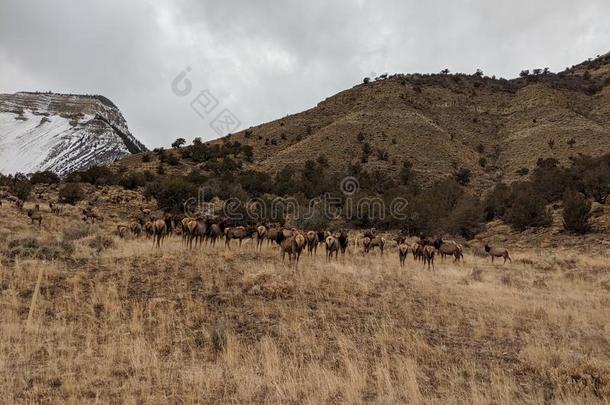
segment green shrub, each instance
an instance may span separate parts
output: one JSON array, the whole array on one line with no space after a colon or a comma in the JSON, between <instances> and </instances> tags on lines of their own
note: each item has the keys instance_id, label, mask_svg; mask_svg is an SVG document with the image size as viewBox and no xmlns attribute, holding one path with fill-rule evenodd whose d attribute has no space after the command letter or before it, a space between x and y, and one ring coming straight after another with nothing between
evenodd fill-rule
<instances>
[{"instance_id":1,"label":"green shrub","mask_svg":"<svg viewBox=\"0 0 610 405\"><path fill-rule=\"evenodd\" d=\"M101 234L96 234L93 238L88 241L87 246L92 249L96 250L97 253L101 253L102 251L110 249L115 247L115 243L113 239L107 235Z\"/></svg>"},{"instance_id":2,"label":"green shrub","mask_svg":"<svg viewBox=\"0 0 610 405\"><path fill-rule=\"evenodd\" d=\"M533 173L532 180L536 192L548 202L556 201L560 199L566 184L565 183L565 174L563 169L559 166L559 162L555 159L549 158L547 159L541 159L537 162L537 166Z\"/></svg>"},{"instance_id":3,"label":"green shrub","mask_svg":"<svg viewBox=\"0 0 610 405\"><path fill-rule=\"evenodd\" d=\"M146 183L146 179L144 174L140 172L132 172L123 177L120 181L120 185L126 189L133 190L139 187L143 187Z\"/></svg>"},{"instance_id":4,"label":"green shrub","mask_svg":"<svg viewBox=\"0 0 610 405\"><path fill-rule=\"evenodd\" d=\"M50 242L44 242L34 238L21 238L12 240L8 243L5 255L12 260L18 257L42 260L55 260L67 257L73 252L73 247L70 243L64 242L58 242L54 241Z\"/></svg>"},{"instance_id":5,"label":"green shrub","mask_svg":"<svg viewBox=\"0 0 610 405\"><path fill-rule=\"evenodd\" d=\"M406 185L410 184L413 180L414 176L412 168L412 164L409 160L405 160L399 174L400 182L401 184Z\"/></svg>"},{"instance_id":6,"label":"green shrub","mask_svg":"<svg viewBox=\"0 0 610 405\"><path fill-rule=\"evenodd\" d=\"M31 175L30 180L32 184L57 184L61 181L58 175L51 171L43 171L41 172L37 172Z\"/></svg>"},{"instance_id":7,"label":"green shrub","mask_svg":"<svg viewBox=\"0 0 610 405\"><path fill-rule=\"evenodd\" d=\"M597 202L602 204L606 202L608 197L610 194L610 162L603 162L603 161L585 172L582 177L583 188L587 195L593 198Z\"/></svg>"},{"instance_id":8,"label":"green shrub","mask_svg":"<svg viewBox=\"0 0 610 405\"><path fill-rule=\"evenodd\" d=\"M497 183L491 193L485 198L483 205L484 218L488 221L490 221L494 219L503 217L510 206L510 188L504 183Z\"/></svg>"},{"instance_id":9,"label":"green shrub","mask_svg":"<svg viewBox=\"0 0 610 405\"><path fill-rule=\"evenodd\" d=\"M59 198L62 202L70 204L74 204L82 199L84 194L81 185L77 183L66 183L59 191Z\"/></svg>"},{"instance_id":10,"label":"green shrub","mask_svg":"<svg viewBox=\"0 0 610 405\"><path fill-rule=\"evenodd\" d=\"M26 201L30 194L32 190L32 183L28 180L26 176L18 172L12 179L10 186L11 192L17 197L23 201Z\"/></svg>"},{"instance_id":11,"label":"green shrub","mask_svg":"<svg viewBox=\"0 0 610 405\"><path fill-rule=\"evenodd\" d=\"M171 147L177 149L181 147L186 144L186 140L183 138L177 138L171 145Z\"/></svg>"},{"instance_id":12,"label":"green shrub","mask_svg":"<svg viewBox=\"0 0 610 405\"><path fill-rule=\"evenodd\" d=\"M579 193L569 190L564 193L563 198L563 225L566 230L580 234L584 234L591 230L589 221L591 214L590 212L592 203Z\"/></svg>"},{"instance_id":13,"label":"green shrub","mask_svg":"<svg viewBox=\"0 0 610 405\"><path fill-rule=\"evenodd\" d=\"M466 168L460 168L454 175L455 179L460 185L465 186L469 184L471 176L471 172L470 169Z\"/></svg>"},{"instance_id":14,"label":"green shrub","mask_svg":"<svg viewBox=\"0 0 610 405\"><path fill-rule=\"evenodd\" d=\"M161 155L160 161L163 163L167 163L171 166L176 166L180 164L180 161L178 157L173 153L163 153L165 154Z\"/></svg>"},{"instance_id":15,"label":"green shrub","mask_svg":"<svg viewBox=\"0 0 610 405\"><path fill-rule=\"evenodd\" d=\"M305 215L301 214L297 220L297 226L302 229L313 230L323 230L328 228L330 222L330 218L326 215L323 208L317 205L309 208L311 209Z\"/></svg>"},{"instance_id":16,"label":"green shrub","mask_svg":"<svg viewBox=\"0 0 610 405\"><path fill-rule=\"evenodd\" d=\"M534 189L531 183L522 183L513 185L509 199L510 201L510 206L504 216L504 220L516 230L522 231L530 227L539 227L551 225L551 217L546 208L546 202Z\"/></svg>"},{"instance_id":17,"label":"green shrub","mask_svg":"<svg viewBox=\"0 0 610 405\"><path fill-rule=\"evenodd\" d=\"M63 229L62 234L62 240L66 242L72 242L78 240L83 239L89 236L93 233L93 228L89 225L85 226L79 225L71 226Z\"/></svg>"},{"instance_id":18,"label":"green shrub","mask_svg":"<svg viewBox=\"0 0 610 405\"><path fill-rule=\"evenodd\" d=\"M156 181L147 185L145 189L145 197L154 197L157 201L159 208L170 211L182 211L184 203L191 198L197 198L197 187L191 183L182 178L177 177L175 178L168 178Z\"/></svg>"},{"instance_id":19,"label":"green shrub","mask_svg":"<svg viewBox=\"0 0 610 405\"><path fill-rule=\"evenodd\" d=\"M87 183L95 185L110 185L119 184L120 176L107 167L99 166L93 166L83 171L73 172L67 176L66 181L70 183Z\"/></svg>"},{"instance_id":20,"label":"green shrub","mask_svg":"<svg viewBox=\"0 0 610 405\"><path fill-rule=\"evenodd\" d=\"M452 234L462 236L468 240L473 238L481 229L481 225L483 218L482 207L480 202L477 198L470 196L465 196L459 200L455 208L451 213L447 222L447 230Z\"/></svg>"}]
</instances>

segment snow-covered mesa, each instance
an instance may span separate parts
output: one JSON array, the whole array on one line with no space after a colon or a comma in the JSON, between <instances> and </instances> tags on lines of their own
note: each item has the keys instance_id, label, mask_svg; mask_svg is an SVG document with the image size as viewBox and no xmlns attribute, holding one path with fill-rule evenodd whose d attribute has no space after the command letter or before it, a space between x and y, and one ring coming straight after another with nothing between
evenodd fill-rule
<instances>
[{"instance_id":1,"label":"snow-covered mesa","mask_svg":"<svg viewBox=\"0 0 610 405\"><path fill-rule=\"evenodd\" d=\"M0 173L6 174L23 173L50 170L63 175L75 170L82 170L93 165L105 165L125 156L146 149L130 134L122 115L114 105L106 99L87 96L61 95L45 93L18 93L11 95L0 94Z\"/></svg>"}]
</instances>

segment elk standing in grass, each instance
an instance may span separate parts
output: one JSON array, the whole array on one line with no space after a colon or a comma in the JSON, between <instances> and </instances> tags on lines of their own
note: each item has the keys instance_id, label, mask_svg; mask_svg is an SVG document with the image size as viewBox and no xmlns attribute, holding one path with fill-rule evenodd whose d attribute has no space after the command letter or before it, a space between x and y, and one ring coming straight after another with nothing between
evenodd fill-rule
<instances>
[{"instance_id":1,"label":"elk standing in grass","mask_svg":"<svg viewBox=\"0 0 610 405\"><path fill-rule=\"evenodd\" d=\"M54 215L60 215L61 213L61 209L59 206L52 202L48 202L50 203L48 204L51 211Z\"/></svg>"},{"instance_id":2,"label":"elk standing in grass","mask_svg":"<svg viewBox=\"0 0 610 405\"><path fill-rule=\"evenodd\" d=\"M345 254L348 246L349 245L348 234L346 230L340 230L335 238L338 240L341 253L343 256Z\"/></svg>"},{"instance_id":3,"label":"elk standing in grass","mask_svg":"<svg viewBox=\"0 0 610 405\"><path fill-rule=\"evenodd\" d=\"M181 237L183 245L188 245L188 243L190 236L189 223L195 219L188 217L184 217L179 223L179 225L181 229Z\"/></svg>"},{"instance_id":4,"label":"elk standing in grass","mask_svg":"<svg viewBox=\"0 0 610 405\"><path fill-rule=\"evenodd\" d=\"M117 235L121 238L125 238L129 232L129 227L124 225L117 225Z\"/></svg>"},{"instance_id":5,"label":"elk standing in grass","mask_svg":"<svg viewBox=\"0 0 610 405\"><path fill-rule=\"evenodd\" d=\"M166 224L166 221L162 219L159 219L151 223L152 225L153 247L160 248L162 243L164 239L168 234L168 228Z\"/></svg>"},{"instance_id":6,"label":"elk standing in grass","mask_svg":"<svg viewBox=\"0 0 610 405\"><path fill-rule=\"evenodd\" d=\"M207 236L209 224L205 221L198 219L190 219L187 225L188 236L187 237L187 246L192 249L194 241L195 247L197 247L197 245L202 246L204 239Z\"/></svg>"},{"instance_id":7,"label":"elk standing in grass","mask_svg":"<svg viewBox=\"0 0 610 405\"><path fill-rule=\"evenodd\" d=\"M143 226L143 228L147 238L152 237L154 233L154 221L150 220L146 222L145 222Z\"/></svg>"},{"instance_id":8,"label":"elk standing in grass","mask_svg":"<svg viewBox=\"0 0 610 405\"><path fill-rule=\"evenodd\" d=\"M305 237L302 233L298 232L294 232L292 237L294 241L293 244L294 245L293 250L293 254L296 260L296 265L298 265L299 260L300 256L306 245L306 242Z\"/></svg>"},{"instance_id":9,"label":"elk standing in grass","mask_svg":"<svg viewBox=\"0 0 610 405\"><path fill-rule=\"evenodd\" d=\"M28 217L31 219L31 223L33 224L38 221L38 226L41 227L42 215L39 209L38 205L36 207L38 208L34 209L29 209L27 212Z\"/></svg>"},{"instance_id":10,"label":"elk standing in grass","mask_svg":"<svg viewBox=\"0 0 610 405\"><path fill-rule=\"evenodd\" d=\"M454 241L444 241L440 238L434 242L434 246L437 250L440 255L442 260L448 255L454 257L454 262L456 262L463 258L463 246Z\"/></svg>"},{"instance_id":11,"label":"elk standing in grass","mask_svg":"<svg viewBox=\"0 0 610 405\"><path fill-rule=\"evenodd\" d=\"M411 250L413 254L413 257L415 261L423 261L423 245L418 241L414 241L411 246Z\"/></svg>"},{"instance_id":12,"label":"elk standing in grass","mask_svg":"<svg viewBox=\"0 0 610 405\"><path fill-rule=\"evenodd\" d=\"M256 231L256 229L251 227L238 226L236 227L225 228L225 246L230 250L230 241L233 239L239 239L239 247L241 247L243 239L251 238Z\"/></svg>"},{"instance_id":13,"label":"elk standing in grass","mask_svg":"<svg viewBox=\"0 0 610 405\"><path fill-rule=\"evenodd\" d=\"M83 216L83 221L87 223L88 223L90 219L92 223L95 223L96 221L101 222L103 222L104 218L100 215L94 212L92 208L91 207L87 207L82 210Z\"/></svg>"},{"instance_id":14,"label":"elk standing in grass","mask_svg":"<svg viewBox=\"0 0 610 405\"><path fill-rule=\"evenodd\" d=\"M318 235L318 233L314 231L308 231L306 235L306 240L308 252L309 255L316 255L317 251L317 247L319 242Z\"/></svg>"},{"instance_id":15,"label":"elk standing in grass","mask_svg":"<svg viewBox=\"0 0 610 405\"><path fill-rule=\"evenodd\" d=\"M338 260L338 253L341 248L339 240L334 236L330 235L325 238L326 254L326 261L331 263L333 254L333 252L335 256L335 260Z\"/></svg>"},{"instance_id":16,"label":"elk standing in grass","mask_svg":"<svg viewBox=\"0 0 610 405\"><path fill-rule=\"evenodd\" d=\"M266 226L261 224L262 225L257 226L256 231L257 243L256 248L257 246L257 250L261 250L262 248L263 243L266 238L266 236L268 229Z\"/></svg>"},{"instance_id":17,"label":"elk standing in grass","mask_svg":"<svg viewBox=\"0 0 610 405\"><path fill-rule=\"evenodd\" d=\"M286 236L286 232L278 232L276 242L279 244L283 263L285 260L285 255L288 254L289 258L289 262L292 263L293 258L295 261L295 266L298 265L299 259L302 252L306 244L305 236L298 232L291 232L290 235L292 236Z\"/></svg>"},{"instance_id":18,"label":"elk standing in grass","mask_svg":"<svg viewBox=\"0 0 610 405\"><path fill-rule=\"evenodd\" d=\"M485 246L485 251L490 255L492 264L493 264L495 256L496 257L502 257L504 260L503 264L506 263L507 259L511 264L512 262L508 250L505 248L500 248L492 247L487 244Z\"/></svg>"},{"instance_id":19,"label":"elk standing in grass","mask_svg":"<svg viewBox=\"0 0 610 405\"><path fill-rule=\"evenodd\" d=\"M142 233L142 231L143 229L141 224L137 222L133 222L129 225L129 229L131 232L135 237L139 237Z\"/></svg>"},{"instance_id":20,"label":"elk standing in grass","mask_svg":"<svg viewBox=\"0 0 610 405\"><path fill-rule=\"evenodd\" d=\"M365 236L361 241L363 248L363 253L366 254L370 251L371 239L369 236Z\"/></svg>"},{"instance_id":21,"label":"elk standing in grass","mask_svg":"<svg viewBox=\"0 0 610 405\"><path fill-rule=\"evenodd\" d=\"M226 226L224 221L218 221L220 222L213 223L210 225L208 233L208 237L210 241L210 246L215 246L216 240L224 235L225 228Z\"/></svg>"},{"instance_id":22,"label":"elk standing in grass","mask_svg":"<svg viewBox=\"0 0 610 405\"><path fill-rule=\"evenodd\" d=\"M434 246L430 244L423 245L422 254L424 267L427 263L429 270L431 266L434 271L434 262L435 250Z\"/></svg>"},{"instance_id":23,"label":"elk standing in grass","mask_svg":"<svg viewBox=\"0 0 610 405\"><path fill-rule=\"evenodd\" d=\"M377 236L370 241L370 249L375 249L373 248L378 247L380 250L381 255L383 255L384 251L385 242L386 242L384 238L379 236Z\"/></svg>"},{"instance_id":24,"label":"elk standing in grass","mask_svg":"<svg viewBox=\"0 0 610 405\"><path fill-rule=\"evenodd\" d=\"M398 245L398 249L400 265L402 268L405 264L406 258L409 250L409 246L406 242L404 237L397 237L396 241Z\"/></svg>"},{"instance_id":25,"label":"elk standing in grass","mask_svg":"<svg viewBox=\"0 0 610 405\"><path fill-rule=\"evenodd\" d=\"M267 241L267 242L268 247L271 243L277 242L277 237L279 232L279 228L276 227L272 228L269 227L265 233L265 237Z\"/></svg>"}]
</instances>

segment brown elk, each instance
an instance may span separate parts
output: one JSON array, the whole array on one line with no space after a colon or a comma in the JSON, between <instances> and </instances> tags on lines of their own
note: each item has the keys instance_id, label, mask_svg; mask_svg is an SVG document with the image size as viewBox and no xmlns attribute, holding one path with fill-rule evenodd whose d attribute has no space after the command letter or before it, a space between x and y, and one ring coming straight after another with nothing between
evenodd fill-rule
<instances>
[{"instance_id":1,"label":"brown elk","mask_svg":"<svg viewBox=\"0 0 610 405\"><path fill-rule=\"evenodd\" d=\"M197 245L201 246L208 232L209 225L208 221L203 221L199 219L190 219L187 223L186 229L187 233L187 246L192 249L194 241L195 247L197 247Z\"/></svg>"},{"instance_id":2,"label":"brown elk","mask_svg":"<svg viewBox=\"0 0 610 405\"><path fill-rule=\"evenodd\" d=\"M419 241L414 241L411 246L411 250L413 254L413 257L415 261L423 261L423 246L421 242Z\"/></svg>"},{"instance_id":3,"label":"brown elk","mask_svg":"<svg viewBox=\"0 0 610 405\"><path fill-rule=\"evenodd\" d=\"M365 253L367 253L372 249L376 248L377 246L380 250L382 256L383 255L385 243L386 242L384 238L379 236L369 239L369 241L368 246L365 246ZM366 240L369 237L365 237ZM364 242L363 240L363 244L364 246Z\"/></svg>"},{"instance_id":4,"label":"brown elk","mask_svg":"<svg viewBox=\"0 0 610 405\"><path fill-rule=\"evenodd\" d=\"M143 229L141 224L137 222L133 222L129 225L129 229L132 234L137 237L139 237L142 233Z\"/></svg>"},{"instance_id":5,"label":"brown elk","mask_svg":"<svg viewBox=\"0 0 610 405\"><path fill-rule=\"evenodd\" d=\"M215 246L216 240L224 235L224 233L226 226L224 221L218 221L220 222L213 223L210 225L208 233L208 237L210 241L210 246Z\"/></svg>"},{"instance_id":6,"label":"brown elk","mask_svg":"<svg viewBox=\"0 0 610 405\"><path fill-rule=\"evenodd\" d=\"M278 227L274 227L274 228L269 227L266 232L265 237L267 241L267 245L274 243L272 242L277 242L277 237L280 229Z\"/></svg>"},{"instance_id":7,"label":"brown elk","mask_svg":"<svg viewBox=\"0 0 610 405\"><path fill-rule=\"evenodd\" d=\"M125 238L129 232L130 230L131 229L127 226L123 225L117 225L117 233L120 238Z\"/></svg>"},{"instance_id":8,"label":"brown elk","mask_svg":"<svg viewBox=\"0 0 610 405\"><path fill-rule=\"evenodd\" d=\"M162 243L165 238L169 233L169 230L165 220L159 219L152 222L152 226L153 246L154 247L160 248Z\"/></svg>"},{"instance_id":9,"label":"brown elk","mask_svg":"<svg viewBox=\"0 0 610 405\"><path fill-rule=\"evenodd\" d=\"M318 233L314 231L308 231L306 234L306 242L309 256L310 255L316 255L317 253L317 248L319 241L318 237Z\"/></svg>"},{"instance_id":10,"label":"brown elk","mask_svg":"<svg viewBox=\"0 0 610 405\"><path fill-rule=\"evenodd\" d=\"M348 246L349 245L348 234L346 230L340 230L337 234L336 239L338 240L341 253L343 255L345 254Z\"/></svg>"},{"instance_id":11,"label":"brown elk","mask_svg":"<svg viewBox=\"0 0 610 405\"><path fill-rule=\"evenodd\" d=\"M91 207L87 207L82 210L83 216L83 220L88 223L90 219L93 223L97 221L102 222L104 221L104 217L94 212L92 208Z\"/></svg>"},{"instance_id":12,"label":"brown elk","mask_svg":"<svg viewBox=\"0 0 610 405\"><path fill-rule=\"evenodd\" d=\"M295 255L296 261L297 266L298 264L301 253L304 249L306 245L306 241L305 237L302 233L298 232L294 232L292 237L294 241L293 244L293 255Z\"/></svg>"},{"instance_id":13,"label":"brown elk","mask_svg":"<svg viewBox=\"0 0 610 405\"><path fill-rule=\"evenodd\" d=\"M54 215L59 215L61 214L61 210L60 206L56 205L52 202L48 202L50 203L48 204L51 211Z\"/></svg>"},{"instance_id":14,"label":"brown elk","mask_svg":"<svg viewBox=\"0 0 610 405\"><path fill-rule=\"evenodd\" d=\"M339 240L334 236L330 235L325 238L326 252L326 260L327 262L331 262L333 253L335 254L335 260L338 260L338 253L341 249L340 243Z\"/></svg>"},{"instance_id":15,"label":"brown elk","mask_svg":"<svg viewBox=\"0 0 610 405\"><path fill-rule=\"evenodd\" d=\"M256 228L257 246L256 244L257 250L261 250L262 248L263 243L266 238L267 230L267 226L261 224L261 225L257 226Z\"/></svg>"},{"instance_id":16,"label":"brown elk","mask_svg":"<svg viewBox=\"0 0 610 405\"><path fill-rule=\"evenodd\" d=\"M364 236L362 240L361 241L363 247L363 251L365 254L369 252L370 249L371 239L369 236Z\"/></svg>"},{"instance_id":17,"label":"brown elk","mask_svg":"<svg viewBox=\"0 0 610 405\"><path fill-rule=\"evenodd\" d=\"M454 241L444 241L439 237L434 243L434 247L438 252L443 260L448 255L454 257L454 262L456 262L463 258L463 246Z\"/></svg>"},{"instance_id":18,"label":"brown elk","mask_svg":"<svg viewBox=\"0 0 610 405\"><path fill-rule=\"evenodd\" d=\"M402 268L405 264L405 261L409 250L409 246L406 242L404 237L397 237L396 241L398 245L398 249L400 265Z\"/></svg>"},{"instance_id":19,"label":"brown elk","mask_svg":"<svg viewBox=\"0 0 610 405\"><path fill-rule=\"evenodd\" d=\"M230 250L230 241L233 239L239 239L239 247L241 247L243 239L251 238L256 231L256 229L252 227L236 226L238 227L232 227L226 228L224 232L225 236L225 246Z\"/></svg>"},{"instance_id":20,"label":"brown elk","mask_svg":"<svg viewBox=\"0 0 610 405\"><path fill-rule=\"evenodd\" d=\"M27 212L28 217L31 219L31 223L33 224L38 221L38 225L40 228L42 220L42 215L39 209L28 209Z\"/></svg>"},{"instance_id":21,"label":"brown elk","mask_svg":"<svg viewBox=\"0 0 610 405\"><path fill-rule=\"evenodd\" d=\"M187 245L188 243L189 237L190 239L189 223L195 219L188 217L184 217L179 223L179 225L181 229L181 235L183 244Z\"/></svg>"},{"instance_id":22,"label":"brown elk","mask_svg":"<svg viewBox=\"0 0 610 405\"><path fill-rule=\"evenodd\" d=\"M280 249L282 256L282 261L284 262L286 253L288 254L290 263L294 258L295 262L295 266L298 265L299 259L302 252L306 244L305 236L298 232L291 232L289 237L285 235L288 233L282 232L278 232L276 242L280 245Z\"/></svg>"},{"instance_id":23,"label":"brown elk","mask_svg":"<svg viewBox=\"0 0 610 405\"><path fill-rule=\"evenodd\" d=\"M423 263L425 267L426 263L428 266L429 270L431 265L433 270L434 270L434 263L435 249L433 245L427 244L423 246Z\"/></svg>"},{"instance_id":24,"label":"brown elk","mask_svg":"<svg viewBox=\"0 0 610 405\"><path fill-rule=\"evenodd\" d=\"M510 258L508 250L505 248L498 248L492 247L487 244L485 246L485 251L490 255L492 263L493 264L495 256L496 257L502 257L504 260L503 264L505 264L507 260L511 263L512 263L512 259Z\"/></svg>"},{"instance_id":25,"label":"brown elk","mask_svg":"<svg viewBox=\"0 0 610 405\"><path fill-rule=\"evenodd\" d=\"M146 222L145 222L143 226L143 229L147 237L148 238L153 236L154 234L154 221L150 220Z\"/></svg>"}]
</instances>

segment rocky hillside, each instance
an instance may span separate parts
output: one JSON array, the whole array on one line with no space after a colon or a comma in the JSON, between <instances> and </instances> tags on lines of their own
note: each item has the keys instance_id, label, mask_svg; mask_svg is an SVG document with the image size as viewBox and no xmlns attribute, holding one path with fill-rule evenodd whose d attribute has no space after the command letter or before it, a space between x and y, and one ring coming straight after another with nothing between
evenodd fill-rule
<instances>
[{"instance_id":1,"label":"rocky hillside","mask_svg":"<svg viewBox=\"0 0 610 405\"><path fill-rule=\"evenodd\" d=\"M101 96L65 95L46 93L33 93L22 92L14 94L0 94L0 172L7 174L19 172L26 173L45 170L51 170L61 175L95 165L109 164L132 153L138 153L146 150L145 146L132 136L120 111L111 101Z\"/></svg>"},{"instance_id":2,"label":"rocky hillside","mask_svg":"<svg viewBox=\"0 0 610 405\"><path fill-rule=\"evenodd\" d=\"M367 171L377 170L395 176L406 160L410 161L421 181L435 180L451 174L462 168L470 169L473 191L483 191L498 180L510 182L527 176L539 158L555 158L565 164L571 156L582 154L598 156L610 151L610 53L557 73L542 70L524 71L519 78L508 80L476 74L472 75L458 74L398 74L361 84L326 99L312 109L230 135L229 140L252 146L255 161L245 166L273 173L288 165L301 165L324 154L330 164L330 169L342 174L348 165L359 164ZM140 168L143 160L134 157L122 163ZM209 143L227 142L227 137ZM153 170L157 163L153 160L148 166ZM195 165L183 159L183 165Z\"/></svg>"}]
</instances>

